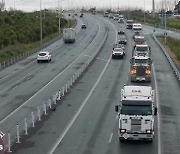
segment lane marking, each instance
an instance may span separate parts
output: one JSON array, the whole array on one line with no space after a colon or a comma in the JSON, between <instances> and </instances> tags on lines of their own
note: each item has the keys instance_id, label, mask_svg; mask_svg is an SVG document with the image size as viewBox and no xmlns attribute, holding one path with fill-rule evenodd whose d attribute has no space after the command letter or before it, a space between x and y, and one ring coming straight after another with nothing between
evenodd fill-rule
<instances>
[{"instance_id":1,"label":"lane marking","mask_svg":"<svg viewBox=\"0 0 180 154\"><path fill-rule=\"evenodd\" d=\"M161 154L162 150L161 149L161 133L160 135L161 131L160 133L161 126L160 119L160 108L159 97L158 88L156 75L154 65L153 63L152 65L154 78L155 82L155 86L156 100L158 109L157 118L158 133L158 154Z\"/></svg>"},{"instance_id":2,"label":"lane marking","mask_svg":"<svg viewBox=\"0 0 180 154\"><path fill-rule=\"evenodd\" d=\"M108 60L100 58L97 57L96 59L107 62Z\"/></svg>"},{"instance_id":3,"label":"lane marking","mask_svg":"<svg viewBox=\"0 0 180 154\"><path fill-rule=\"evenodd\" d=\"M113 134L112 132L109 139L109 143L111 143L113 135Z\"/></svg>"},{"instance_id":4,"label":"lane marking","mask_svg":"<svg viewBox=\"0 0 180 154\"><path fill-rule=\"evenodd\" d=\"M43 87L32 96L17 108L8 115L3 119L0 121L0 125L1 124L15 113L19 110L31 100L41 92L54 81L60 76L63 74L61 73L64 73L67 69L71 67L74 62L75 64L76 60L78 60L83 54L84 53L81 54L73 61L61 72L54 78L50 81ZM100 27L98 24L98 28L99 30L96 36L93 41L89 44L89 46L94 42L95 42L96 37L97 38L99 32L100 34Z\"/></svg>"},{"instance_id":5,"label":"lane marking","mask_svg":"<svg viewBox=\"0 0 180 154\"><path fill-rule=\"evenodd\" d=\"M71 127L77 118L84 107L88 101L94 91L101 79L107 68L109 64L111 59L111 54L105 66L100 75L98 79L94 85L90 92L84 101L81 105L80 107L74 116L68 124L61 135L60 135L55 143L52 147L50 151L49 150L48 154L53 154L59 144L60 142L61 144L61 142ZM113 28L114 28L115 32L118 32L117 31L114 26L110 21L109 24L110 22ZM117 33L116 34L116 42L117 40Z\"/></svg>"},{"instance_id":6,"label":"lane marking","mask_svg":"<svg viewBox=\"0 0 180 154\"><path fill-rule=\"evenodd\" d=\"M108 61L102 71L98 79L94 85L90 92L86 98L83 102L78 110L74 116L68 124L66 128L65 128L63 132L58 138L56 142L48 153L49 154L53 154L53 153L56 149L59 144L60 142L61 144L61 142L71 127L77 118L84 107L87 103L95 89L99 83L101 79L109 64L111 59L111 56Z\"/></svg>"}]
</instances>

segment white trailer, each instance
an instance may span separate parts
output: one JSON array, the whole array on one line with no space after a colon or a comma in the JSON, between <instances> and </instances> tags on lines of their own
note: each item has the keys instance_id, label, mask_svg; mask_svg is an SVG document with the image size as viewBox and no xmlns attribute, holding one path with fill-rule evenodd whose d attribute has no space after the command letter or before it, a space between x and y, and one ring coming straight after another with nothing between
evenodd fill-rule
<instances>
[{"instance_id":1,"label":"white trailer","mask_svg":"<svg viewBox=\"0 0 180 154\"><path fill-rule=\"evenodd\" d=\"M74 29L72 28L67 28L63 29L63 39L64 43L74 43L75 41L75 34L76 34Z\"/></svg>"},{"instance_id":2,"label":"white trailer","mask_svg":"<svg viewBox=\"0 0 180 154\"><path fill-rule=\"evenodd\" d=\"M124 86L124 89L121 90L121 105L119 105L115 106L115 111L118 113L119 117L119 128L118 132L119 138L120 141L131 140L146 140L151 141L153 140L154 132L154 116L157 115L157 107L154 106L154 90L152 90L152 87L148 86Z\"/></svg>"}]
</instances>

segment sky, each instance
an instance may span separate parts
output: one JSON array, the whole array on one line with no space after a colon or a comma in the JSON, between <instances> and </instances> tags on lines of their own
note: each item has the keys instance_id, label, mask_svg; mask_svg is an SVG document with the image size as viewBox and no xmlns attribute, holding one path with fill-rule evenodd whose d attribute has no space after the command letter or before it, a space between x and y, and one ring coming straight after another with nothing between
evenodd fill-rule
<instances>
[{"instance_id":1,"label":"sky","mask_svg":"<svg viewBox=\"0 0 180 154\"><path fill-rule=\"evenodd\" d=\"M151 11L152 9L152 0L59 0L60 4L60 7L64 9L68 7L69 5L69 8L74 7L72 8L85 7L91 8L89 7L106 8L110 8L118 7L119 4L119 8L128 8L128 1L129 3L129 7L131 8L135 8L135 7L144 9L144 5L145 6L145 10L147 10ZM13 8L24 11L29 12L33 11L40 10L40 0L5 0L6 8L8 10L10 9L8 8ZM47 8L54 8L58 7L58 0L41 0L42 5L41 6L42 9ZM155 3L157 3L161 0L155 0Z\"/></svg>"}]
</instances>

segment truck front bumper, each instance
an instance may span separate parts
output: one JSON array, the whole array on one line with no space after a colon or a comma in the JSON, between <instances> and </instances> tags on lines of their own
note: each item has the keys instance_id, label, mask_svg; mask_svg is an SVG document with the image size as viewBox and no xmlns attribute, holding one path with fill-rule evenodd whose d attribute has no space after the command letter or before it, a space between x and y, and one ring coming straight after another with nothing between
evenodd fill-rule
<instances>
[{"instance_id":1,"label":"truck front bumper","mask_svg":"<svg viewBox=\"0 0 180 154\"><path fill-rule=\"evenodd\" d=\"M120 133L122 134L119 133L119 139L122 140L147 140L152 141L153 137L153 134L149 134L143 133L142 134L138 133L128 134L130 133L122 133L124 134Z\"/></svg>"},{"instance_id":2,"label":"truck front bumper","mask_svg":"<svg viewBox=\"0 0 180 154\"><path fill-rule=\"evenodd\" d=\"M151 82L151 77L149 75L148 77L146 76L147 77L142 76L144 77L135 76L131 76L131 81L142 81Z\"/></svg>"}]
</instances>

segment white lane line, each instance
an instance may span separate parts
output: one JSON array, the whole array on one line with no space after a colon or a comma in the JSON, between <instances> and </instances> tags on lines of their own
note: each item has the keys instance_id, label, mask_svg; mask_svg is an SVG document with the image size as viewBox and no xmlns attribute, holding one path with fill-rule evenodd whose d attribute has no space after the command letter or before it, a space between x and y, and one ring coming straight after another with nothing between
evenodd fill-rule
<instances>
[{"instance_id":1,"label":"white lane line","mask_svg":"<svg viewBox=\"0 0 180 154\"><path fill-rule=\"evenodd\" d=\"M0 125L1 124L16 112L19 110L31 100L41 92L54 81L60 76L69 68L73 65L72 64L76 62L76 60L78 60L83 54L84 53L81 54L72 62L61 72L54 78L50 81L43 87L32 96L26 101L17 108L3 119L0 121ZM95 38L91 43L91 44L88 45L90 45L94 42L96 41L94 40L96 39L98 35L97 34ZM98 29L101 29L100 28L100 27L98 24ZM100 30L97 32L99 33L100 31Z\"/></svg>"},{"instance_id":2,"label":"white lane line","mask_svg":"<svg viewBox=\"0 0 180 154\"><path fill-rule=\"evenodd\" d=\"M82 54L82 56L91 57L92 57L92 56L84 54Z\"/></svg>"},{"instance_id":3,"label":"white lane line","mask_svg":"<svg viewBox=\"0 0 180 154\"><path fill-rule=\"evenodd\" d=\"M161 149L161 133L160 128L161 130L160 116L160 109L159 96L158 89L157 80L155 72L154 64L152 64L153 71L155 83L155 87L156 99L158 110L157 118L158 132L158 154L161 154L162 150Z\"/></svg>"},{"instance_id":4,"label":"white lane line","mask_svg":"<svg viewBox=\"0 0 180 154\"><path fill-rule=\"evenodd\" d=\"M96 58L96 59L107 62L108 60L100 58Z\"/></svg>"},{"instance_id":5,"label":"white lane line","mask_svg":"<svg viewBox=\"0 0 180 154\"><path fill-rule=\"evenodd\" d=\"M53 153L56 149L59 144L63 139L64 137L67 133L75 121L82 110L88 101L94 91L101 79L109 64L111 59L111 57L110 57L104 68L101 73L98 79L91 90L86 98L83 102L78 110L74 116L68 124L66 128L65 128L63 132L58 138L56 142L48 153L49 154L53 154Z\"/></svg>"},{"instance_id":6,"label":"white lane line","mask_svg":"<svg viewBox=\"0 0 180 154\"><path fill-rule=\"evenodd\" d=\"M18 86L16 86L12 88L12 90L16 89Z\"/></svg>"},{"instance_id":7,"label":"white lane line","mask_svg":"<svg viewBox=\"0 0 180 154\"><path fill-rule=\"evenodd\" d=\"M48 153L49 154L53 154L59 144L63 139L64 137L67 133L75 121L82 110L83 108L86 104L94 91L101 79L109 64L111 59L111 56L110 56L105 66L100 75L98 79L94 85L90 92L84 101L81 105L80 107L74 116L68 124L66 128L65 128L63 132L58 138L56 142ZM117 31L112 23L110 22L114 29L116 33L116 42L117 40Z\"/></svg>"},{"instance_id":8,"label":"white lane line","mask_svg":"<svg viewBox=\"0 0 180 154\"><path fill-rule=\"evenodd\" d=\"M111 143L113 135L113 134L112 132L109 139L109 143Z\"/></svg>"}]
</instances>

